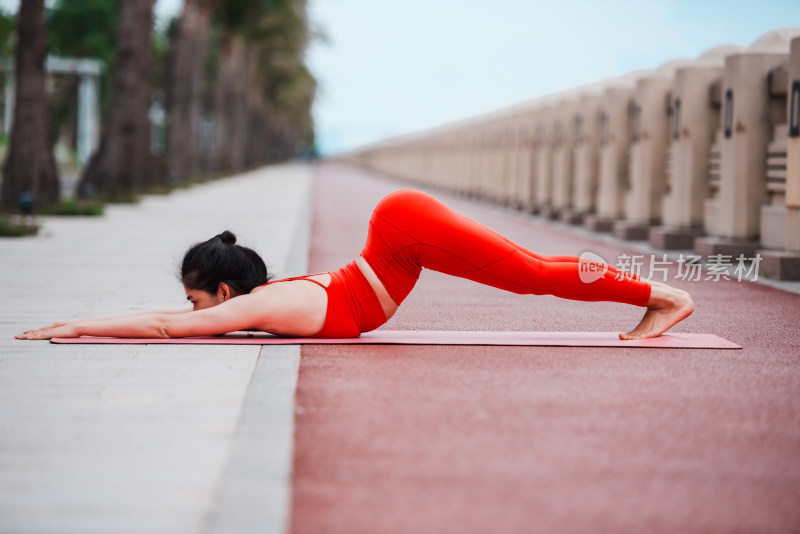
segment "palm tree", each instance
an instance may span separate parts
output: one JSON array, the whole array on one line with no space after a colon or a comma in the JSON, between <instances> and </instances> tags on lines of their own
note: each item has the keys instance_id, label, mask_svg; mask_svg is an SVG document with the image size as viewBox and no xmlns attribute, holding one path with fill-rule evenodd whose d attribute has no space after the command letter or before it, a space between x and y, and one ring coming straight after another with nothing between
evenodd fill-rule
<instances>
[{"instance_id":1,"label":"palm tree","mask_svg":"<svg viewBox=\"0 0 800 534\"><path fill-rule=\"evenodd\" d=\"M216 170L228 172L239 172L245 168L245 148L247 116L247 96L248 78L251 74L251 63L252 49L241 34L227 31L221 37L219 48L218 79L214 87L214 103L215 133L212 167Z\"/></svg>"},{"instance_id":2,"label":"palm tree","mask_svg":"<svg viewBox=\"0 0 800 534\"><path fill-rule=\"evenodd\" d=\"M9 150L3 171L3 182L0 191L0 201L5 208L13 208L25 195L32 196L38 208L59 202L60 190L57 169L49 138L49 116L45 88L46 27L43 0L26 0L20 3L17 24L17 42L15 62L16 88L16 102Z\"/></svg>"},{"instance_id":3,"label":"palm tree","mask_svg":"<svg viewBox=\"0 0 800 534\"><path fill-rule=\"evenodd\" d=\"M110 200L129 198L140 187L154 183L151 178L150 129L148 114L150 101L149 66L153 20L152 9L155 0L122 0L116 50L116 65L113 77L109 105L99 148L90 160L78 189L80 196L90 196L98 194Z\"/></svg>"},{"instance_id":4,"label":"palm tree","mask_svg":"<svg viewBox=\"0 0 800 534\"><path fill-rule=\"evenodd\" d=\"M194 178L198 167L198 157L204 106L206 71L213 11L217 7L218 0L185 0L182 12L177 24L172 61L170 92L168 100L169 116L167 139L167 170L170 181L185 182Z\"/></svg>"},{"instance_id":5,"label":"palm tree","mask_svg":"<svg viewBox=\"0 0 800 534\"><path fill-rule=\"evenodd\" d=\"M172 40L172 57L169 87L167 153L168 171L175 182L190 180L203 171L231 172L293 157L299 148L313 144L313 127L310 110L317 84L304 65L304 54L309 38L305 0L186 0Z\"/></svg>"},{"instance_id":6,"label":"palm tree","mask_svg":"<svg viewBox=\"0 0 800 534\"><path fill-rule=\"evenodd\" d=\"M316 82L304 64L304 54L310 35L306 13L306 0L230 0L222 7L223 36L219 64L219 80L216 85L215 113L217 136L217 146L223 165L226 161L237 164L231 170L236 170L243 164L249 167L292 158L299 148L313 143L313 127L310 111L316 89ZM222 73L235 73L230 80L223 80Z\"/></svg>"}]
</instances>

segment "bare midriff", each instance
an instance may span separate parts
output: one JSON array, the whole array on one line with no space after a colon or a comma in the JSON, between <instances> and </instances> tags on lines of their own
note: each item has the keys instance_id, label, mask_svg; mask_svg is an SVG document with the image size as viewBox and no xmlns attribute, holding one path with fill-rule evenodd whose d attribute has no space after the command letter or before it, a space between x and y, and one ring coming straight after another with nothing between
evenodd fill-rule
<instances>
[{"instance_id":1,"label":"bare midriff","mask_svg":"<svg viewBox=\"0 0 800 534\"><path fill-rule=\"evenodd\" d=\"M363 257L359 256L356 260L357 265L375 292L377 297L386 316L387 320L391 318L398 309L398 305L391 297L383 284L377 276L371 267Z\"/></svg>"},{"instance_id":2,"label":"bare midriff","mask_svg":"<svg viewBox=\"0 0 800 534\"><path fill-rule=\"evenodd\" d=\"M360 255L355 261L364 276L374 291L381 305L387 320L392 317L398 308L398 306L391 297L385 287L366 260ZM330 274L326 273L314 275L306 277L314 279L326 286L330 284L331 278Z\"/></svg>"}]
</instances>

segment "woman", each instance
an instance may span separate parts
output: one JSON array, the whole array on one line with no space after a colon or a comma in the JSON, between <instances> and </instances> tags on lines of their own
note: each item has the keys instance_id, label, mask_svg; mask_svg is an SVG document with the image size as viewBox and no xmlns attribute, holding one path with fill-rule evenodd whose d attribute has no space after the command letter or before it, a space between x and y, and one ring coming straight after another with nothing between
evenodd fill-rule
<instances>
[{"instance_id":1,"label":"woman","mask_svg":"<svg viewBox=\"0 0 800 534\"><path fill-rule=\"evenodd\" d=\"M253 251L235 244L236 237L227 231L193 247L185 254L180 275L193 310L144 313L111 318L79 320L24 332L17 339L48 339L52 337L104 336L154 338L171 338L215 335L240 330L259 330L283 336L336 338L351 337L376 329L390 319L413 287L424 267L520 294L549 294L574 300L622 302L648 308L638 327L620 336L621 340L656 337L693 312L694 307L688 293L656 282L648 282L604 264L594 264L597 280L581 281L582 262L571 256L541 256L525 249L481 225L453 211L429 195L412 189L392 193L379 203L371 217L367 242L359 258L337 271L270 282L263 260Z\"/></svg>"}]
</instances>

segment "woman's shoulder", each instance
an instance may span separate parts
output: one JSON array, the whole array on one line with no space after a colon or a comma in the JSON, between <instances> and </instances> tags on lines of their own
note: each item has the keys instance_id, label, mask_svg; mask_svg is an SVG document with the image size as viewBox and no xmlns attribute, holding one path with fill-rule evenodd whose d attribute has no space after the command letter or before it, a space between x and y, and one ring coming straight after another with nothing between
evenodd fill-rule
<instances>
[{"instance_id":1,"label":"woman's shoulder","mask_svg":"<svg viewBox=\"0 0 800 534\"><path fill-rule=\"evenodd\" d=\"M309 282L327 288L331 281L331 275L328 273L316 273L302 276L273 280L255 288L251 292L259 291L265 288L276 287L302 287L308 284L294 284L297 282Z\"/></svg>"},{"instance_id":2,"label":"woman's shoulder","mask_svg":"<svg viewBox=\"0 0 800 534\"><path fill-rule=\"evenodd\" d=\"M255 327L261 330L281 335L307 336L316 333L323 327L327 308L327 292L321 282L312 283L310 279L275 280L268 284L255 288L250 294L240 297L248 299L259 312L260 319ZM324 274L314 276L322 277L330 275Z\"/></svg>"}]
</instances>

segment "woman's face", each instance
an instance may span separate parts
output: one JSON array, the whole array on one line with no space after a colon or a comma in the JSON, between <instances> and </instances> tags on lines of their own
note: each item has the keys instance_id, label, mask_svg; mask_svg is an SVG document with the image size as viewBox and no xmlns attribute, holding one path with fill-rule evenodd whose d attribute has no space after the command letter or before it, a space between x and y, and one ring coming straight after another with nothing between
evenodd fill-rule
<instances>
[{"instance_id":1,"label":"woman's face","mask_svg":"<svg viewBox=\"0 0 800 534\"><path fill-rule=\"evenodd\" d=\"M220 291L216 294L212 294L203 290L192 289L185 286L184 287L188 301L192 303L194 311L210 308L226 300L220 295Z\"/></svg>"}]
</instances>

